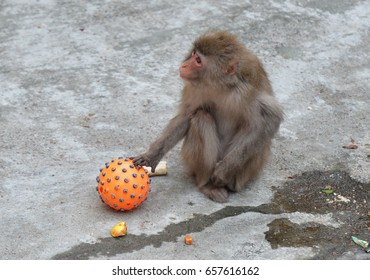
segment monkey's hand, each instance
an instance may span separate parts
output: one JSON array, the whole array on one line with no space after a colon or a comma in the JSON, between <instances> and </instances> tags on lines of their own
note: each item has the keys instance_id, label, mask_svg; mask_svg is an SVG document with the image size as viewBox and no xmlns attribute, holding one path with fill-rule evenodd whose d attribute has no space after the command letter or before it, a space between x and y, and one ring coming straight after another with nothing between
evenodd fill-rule
<instances>
[{"instance_id":1,"label":"monkey's hand","mask_svg":"<svg viewBox=\"0 0 370 280\"><path fill-rule=\"evenodd\" d=\"M231 184L229 173L227 168L225 168L221 161L220 163L217 163L214 171L211 177L211 181L215 186L222 187L229 186L229 184Z\"/></svg>"},{"instance_id":2,"label":"monkey's hand","mask_svg":"<svg viewBox=\"0 0 370 280\"><path fill-rule=\"evenodd\" d=\"M141 154L141 155L134 157L130 158L132 159L135 166L146 166L151 167L151 172L154 173L155 171L155 169L158 164L160 160L160 157L159 159L155 157L151 157L147 154Z\"/></svg>"}]
</instances>

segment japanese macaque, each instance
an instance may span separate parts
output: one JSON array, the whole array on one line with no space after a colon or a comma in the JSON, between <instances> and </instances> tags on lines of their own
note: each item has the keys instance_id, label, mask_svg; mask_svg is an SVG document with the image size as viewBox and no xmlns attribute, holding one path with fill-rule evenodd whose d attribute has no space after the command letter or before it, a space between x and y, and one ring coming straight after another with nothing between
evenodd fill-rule
<instances>
[{"instance_id":1,"label":"japanese macaque","mask_svg":"<svg viewBox=\"0 0 370 280\"><path fill-rule=\"evenodd\" d=\"M184 138L181 152L183 160L189 171L189 175L193 176L200 191L214 201L222 203L228 201L229 191L234 192L239 191L259 175L269 156L272 139L278 130L283 117L283 111L275 98L268 78L262 64L256 56L252 53L233 35L227 32L205 33L195 41L191 50L179 68L180 76L184 81L181 101L177 115L171 120L159 138L151 144L147 152L133 158L135 166L150 166L154 171L161 158L180 141Z\"/></svg>"}]
</instances>

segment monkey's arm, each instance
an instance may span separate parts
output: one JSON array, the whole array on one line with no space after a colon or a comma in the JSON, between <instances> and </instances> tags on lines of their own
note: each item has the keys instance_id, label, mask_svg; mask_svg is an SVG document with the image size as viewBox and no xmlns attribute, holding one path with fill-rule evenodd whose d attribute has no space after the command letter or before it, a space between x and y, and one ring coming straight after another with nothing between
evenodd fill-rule
<instances>
[{"instance_id":1,"label":"monkey's arm","mask_svg":"<svg viewBox=\"0 0 370 280\"><path fill-rule=\"evenodd\" d=\"M243 172L241 168L246 165L244 164L255 155L260 152L261 152L266 143L265 139L262 138L263 131L242 129L235 136L233 142L233 146L228 152L216 165L211 178L212 183L217 186L226 186L230 184L233 185L235 176L238 172Z\"/></svg>"},{"instance_id":2,"label":"monkey's arm","mask_svg":"<svg viewBox=\"0 0 370 280\"><path fill-rule=\"evenodd\" d=\"M278 129L283 118L283 113L279 105L273 100L268 97L258 100L255 107L257 110L252 113L250 126L240 129L234 137L232 147L225 156L225 157L218 162L211 179L214 184L220 186L229 184L228 179L233 177L236 173L241 171L240 168L245 165L247 161L259 154L262 156L263 151L270 143Z\"/></svg>"},{"instance_id":3,"label":"monkey's arm","mask_svg":"<svg viewBox=\"0 0 370 280\"><path fill-rule=\"evenodd\" d=\"M170 150L185 136L187 132L189 127L190 119L185 113L180 113L172 119L164 130L161 135L156 141L151 144L147 152L133 158L134 165L139 166L150 166L153 173L155 172L155 169L159 162L166 153Z\"/></svg>"}]
</instances>

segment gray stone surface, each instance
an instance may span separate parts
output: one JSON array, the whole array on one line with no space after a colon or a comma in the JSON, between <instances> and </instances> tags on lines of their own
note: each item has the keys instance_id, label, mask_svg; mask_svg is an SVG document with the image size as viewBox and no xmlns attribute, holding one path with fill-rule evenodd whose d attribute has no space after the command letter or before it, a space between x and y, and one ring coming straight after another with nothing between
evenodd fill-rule
<instances>
[{"instance_id":1,"label":"gray stone surface","mask_svg":"<svg viewBox=\"0 0 370 280\"><path fill-rule=\"evenodd\" d=\"M330 211L325 213L275 211L271 203L276 189L281 189L289 177L308 171L341 170L348 173L356 182L367 185L370 179L370 2L345 0L235 1L204 0L200 1L105 1L1 0L0 5L0 250L0 259L30 259L75 258L96 259L286 259L332 258L356 259L369 258L348 239L352 232L337 231L348 235L345 249L338 254L322 251L322 245L279 246L273 249L265 235L272 221L284 218L298 225L310 223L331 227L333 231L345 223ZM218 204L210 201L197 191L192 180L187 177L178 155L180 144L164 157L168 162L168 176L152 178L152 191L144 204L130 212L115 212L99 201L95 179L104 163L115 157L135 155L144 151L174 114L179 100L182 83L178 75L178 67L196 37L209 29L228 30L238 35L264 63L277 97L284 107L286 118L275 141L269 163L259 180L239 194L233 194L227 204ZM119 239L110 238L110 229L121 219L127 222L129 235ZM185 234L193 235L194 245L185 247L182 239ZM369 211L369 193L363 192L364 203ZM353 143L359 148L351 151L341 147ZM369 231L362 231L359 237L370 239ZM266 210L260 205L270 205Z\"/></svg>"}]
</instances>

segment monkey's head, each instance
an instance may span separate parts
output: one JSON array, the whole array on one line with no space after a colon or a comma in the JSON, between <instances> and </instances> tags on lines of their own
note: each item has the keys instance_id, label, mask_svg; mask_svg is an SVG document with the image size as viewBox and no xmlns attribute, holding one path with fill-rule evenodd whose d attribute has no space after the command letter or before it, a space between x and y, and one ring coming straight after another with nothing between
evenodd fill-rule
<instances>
[{"instance_id":1,"label":"monkey's head","mask_svg":"<svg viewBox=\"0 0 370 280\"><path fill-rule=\"evenodd\" d=\"M194 43L190 53L181 65L179 70L181 78L187 81L208 82L215 83L222 82L223 84L228 83L235 79L235 75L238 71L238 65L240 54L244 49L243 45L238 41L237 37L227 32L221 32L207 33L198 38Z\"/></svg>"}]
</instances>

